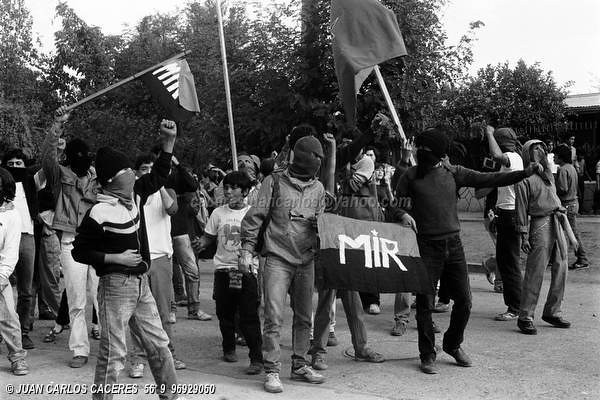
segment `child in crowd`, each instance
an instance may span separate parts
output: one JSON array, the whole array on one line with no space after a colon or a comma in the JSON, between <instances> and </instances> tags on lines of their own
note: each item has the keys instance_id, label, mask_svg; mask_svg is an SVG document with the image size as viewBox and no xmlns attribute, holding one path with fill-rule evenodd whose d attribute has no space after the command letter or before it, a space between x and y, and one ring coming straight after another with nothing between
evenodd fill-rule
<instances>
[{"instance_id":1,"label":"child in crowd","mask_svg":"<svg viewBox=\"0 0 600 400\"><path fill-rule=\"evenodd\" d=\"M239 310L239 326L246 340L249 350L250 365L245 372L250 375L255 375L261 372L263 367L261 330L258 312L259 301L257 280L256 276L258 264L256 256L249 270L238 268L238 252L241 247L240 234L242 220L251 207L245 203L245 199L253 185L246 172L234 171L225 176L223 183L223 193L226 204L215 209L209 219L203 235L199 240L194 242L195 251L199 253L216 241L217 249L214 258L215 271L214 288L214 296L216 303L216 309L223 341L224 360L228 362L237 362L235 332L235 313Z\"/></svg>"},{"instance_id":2,"label":"child in crowd","mask_svg":"<svg viewBox=\"0 0 600 400\"><path fill-rule=\"evenodd\" d=\"M8 351L8 358L11 363L11 372L15 375L26 375L29 371L25 358L28 352L22 348L21 333L21 326L15 308L12 286L9 281L9 277L13 272L19 258L19 247L21 236L21 219L19 213L13 204L16 188L15 182L10 173L4 169L0 167L0 333L6 344Z\"/></svg>"}]
</instances>

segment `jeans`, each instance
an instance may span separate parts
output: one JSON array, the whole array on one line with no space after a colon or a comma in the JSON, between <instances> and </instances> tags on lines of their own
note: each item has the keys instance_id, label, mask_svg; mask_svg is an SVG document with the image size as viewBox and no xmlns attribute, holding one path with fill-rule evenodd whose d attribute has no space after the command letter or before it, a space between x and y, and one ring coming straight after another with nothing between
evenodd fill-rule
<instances>
[{"instance_id":1,"label":"jeans","mask_svg":"<svg viewBox=\"0 0 600 400\"><path fill-rule=\"evenodd\" d=\"M507 311L518 315L520 304L522 280L522 275L520 267L520 253L521 243L520 236L516 226L516 214L515 210L511 210L497 209L497 233L496 256L497 264L503 284L503 294L504 302L507 307Z\"/></svg>"},{"instance_id":2,"label":"jeans","mask_svg":"<svg viewBox=\"0 0 600 400\"><path fill-rule=\"evenodd\" d=\"M27 335L30 329L30 325L33 321L31 314L31 308L34 307L33 302L33 281L35 258L35 244L34 235L22 232L19 250L19 259L15 267L15 274L17 282L17 290L18 296L16 309L20 322L22 334Z\"/></svg>"},{"instance_id":3,"label":"jeans","mask_svg":"<svg viewBox=\"0 0 600 400\"><path fill-rule=\"evenodd\" d=\"M399 322L403 322L408 324L410 315L410 303L412 294L409 292L400 292L395 294L394 309L394 320Z\"/></svg>"},{"instance_id":4,"label":"jeans","mask_svg":"<svg viewBox=\"0 0 600 400\"><path fill-rule=\"evenodd\" d=\"M576 263L583 264L589 264L586 252L581 241L577 226L577 216L579 209L579 204L576 202L572 202L574 203L564 205L567 210L567 218L579 245L578 249L575 252L576 258Z\"/></svg>"},{"instance_id":5,"label":"jeans","mask_svg":"<svg viewBox=\"0 0 600 400\"><path fill-rule=\"evenodd\" d=\"M8 352L7 358L11 363L25 358L28 352L22 348L21 327L20 328L19 318L15 310L12 286L8 283L4 288L0 288L0 334L6 344Z\"/></svg>"},{"instance_id":6,"label":"jeans","mask_svg":"<svg viewBox=\"0 0 600 400\"><path fill-rule=\"evenodd\" d=\"M60 241L55 231L50 229L45 226L39 227L39 243L35 266L35 270L33 288L33 300L38 296L38 310L40 314L43 312L51 312L57 316L60 306L61 292L59 287L60 277L60 252ZM32 305L31 315L33 315L35 305Z\"/></svg>"},{"instance_id":7,"label":"jeans","mask_svg":"<svg viewBox=\"0 0 600 400\"><path fill-rule=\"evenodd\" d=\"M331 321L335 318L334 310L333 304L336 298L336 289L324 289L318 291L318 301L314 321L314 334L313 345L309 352L314 356L318 354L326 354L326 350ZM363 318L363 310L360 298L358 292L354 291L343 290L339 292L341 297L343 307L351 334L352 343L356 354L364 354L364 351L367 346L367 333Z\"/></svg>"},{"instance_id":8,"label":"jeans","mask_svg":"<svg viewBox=\"0 0 600 400\"><path fill-rule=\"evenodd\" d=\"M450 298L454 300L448 329L445 333L443 339L443 349L448 350L458 349L463 341L465 329L469 319L472 302L467 266L461 240L459 234L445 239L435 240L418 237L418 244L421 257L429 275L432 291L443 272ZM434 307L434 295L417 294L417 319L419 350L421 360L435 358L435 339L431 314Z\"/></svg>"},{"instance_id":9,"label":"jeans","mask_svg":"<svg viewBox=\"0 0 600 400\"><path fill-rule=\"evenodd\" d=\"M195 314L199 309L199 270L193 250L191 246L191 242L188 234L173 237L173 248L175 261L180 265L185 277L185 282L188 299L188 314Z\"/></svg>"},{"instance_id":10,"label":"jeans","mask_svg":"<svg viewBox=\"0 0 600 400\"><path fill-rule=\"evenodd\" d=\"M69 317L71 325L71 329L69 341L69 348L74 352L74 356L89 356L90 349L85 316L85 309L88 298L92 301L94 307L98 310L97 293L98 289L98 278L94 270L91 266L79 263L74 260L71 254L73 247L74 234L63 233L61 240L61 265L62 263L69 309Z\"/></svg>"},{"instance_id":11,"label":"jeans","mask_svg":"<svg viewBox=\"0 0 600 400\"><path fill-rule=\"evenodd\" d=\"M525 274L523 282L519 316L519 320L533 321L545 271L550 261L552 262L551 271L551 282L543 313L543 316L556 317L560 316L567 275L567 265L566 254L563 259L559 250L553 251L556 240L555 225L557 219L553 216L548 217L532 218L530 223L529 236L531 250L527 258Z\"/></svg>"},{"instance_id":12,"label":"jeans","mask_svg":"<svg viewBox=\"0 0 600 400\"><path fill-rule=\"evenodd\" d=\"M151 293L155 300L162 327L166 334L169 340L168 346L174 359L175 357L175 351L172 339L172 325L168 322L171 309L172 295L172 260L169 256L164 256L151 260L150 268L147 274ZM142 339L138 337L134 331L131 331L132 343L132 364L140 364L147 357L142 345Z\"/></svg>"},{"instance_id":13,"label":"jeans","mask_svg":"<svg viewBox=\"0 0 600 400\"><path fill-rule=\"evenodd\" d=\"M172 399L178 396L170 392L170 387L177 384L172 354L168 347L169 339L162 326L155 301L150 291L147 275L128 275L113 273L100 277L98 292L100 323L102 327L98 358L95 372L94 383L98 385L109 385L116 384L120 373L124 368L127 350L126 345L126 333L128 325L132 334L137 336L148 358L148 363L158 388L165 384L166 391L158 394L160 399ZM92 398L111 400L113 394L95 393Z\"/></svg>"},{"instance_id":14,"label":"jeans","mask_svg":"<svg viewBox=\"0 0 600 400\"><path fill-rule=\"evenodd\" d=\"M242 278L242 289L229 289L229 270L216 270L214 277L214 285L217 316L219 320L219 325L222 337L223 353L234 352L236 348L236 340L235 336L236 330L236 312L239 312L239 327L245 339L249 349L249 357L251 362L262 362L262 344L260 320L258 313L259 302L257 280L253 274L244 274Z\"/></svg>"},{"instance_id":15,"label":"jeans","mask_svg":"<svg viewBox=\"0 0 600 400\"><path fill-rule=\"evenodd\" d=\"M277 257L269 256L266 260L264 268L264 300L265 304L264 317L263 350L265 373L274 372L279 373L281 369L280 333L283 321L283 309L288 291L291 298L290 304L293 312L292 333L292 369L294 370L308 364L306 357L309 348L312 306L312 295L314 287L314 261L301 265L295 265Z\"/></svg>"}]
</instances>

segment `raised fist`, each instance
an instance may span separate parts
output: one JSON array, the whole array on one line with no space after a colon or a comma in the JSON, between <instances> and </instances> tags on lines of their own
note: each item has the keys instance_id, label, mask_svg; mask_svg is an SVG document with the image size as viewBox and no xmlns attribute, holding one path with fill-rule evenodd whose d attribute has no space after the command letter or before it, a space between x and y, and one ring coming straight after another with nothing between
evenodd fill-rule
<instances>
[{"instance_id":1,"label":"raised fist","mask_svg":"<svg viewBox=\"0 0 600 400\"><path fill-rule=\"evenodd\" d=\"M177 135L177 127L175 122L170 120L163 119L160 124L160 133L168 139L175 138Z\"/></svg>"}]
</instances>

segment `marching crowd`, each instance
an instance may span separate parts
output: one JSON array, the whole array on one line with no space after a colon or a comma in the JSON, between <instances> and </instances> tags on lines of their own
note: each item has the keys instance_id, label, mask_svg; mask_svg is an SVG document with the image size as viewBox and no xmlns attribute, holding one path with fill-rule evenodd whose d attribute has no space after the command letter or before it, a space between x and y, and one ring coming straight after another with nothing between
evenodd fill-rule
<instances>
[{"instance_id":1,"label":"marching crowd","mask_svg":"<svg viewBox=\"0 0 600 400\"><path fill-rule=\"evenodd\" d=\"M403 144L398 165L380 164L372 133L355 129L320 135L308 123L293 128L281 152L261 161L256 155L238 154L238 170L225 172L212 164L205 171L195 171L181 164L173 154L178 129L173 121L163 120L160 125L160 144L132 161L128 155L107 146L96 150L94 157L88 144L77 137L66 143L60 135L69 114L62 108L46 135L37 164L26 158L21 149L4 149L0 174L0 330L14 375L27 375L26 350L36 348L28 333L33 329L36 302L39 319L54 320L54 325L42 341L53 342L67 329L72 369L86 365L90 352L89 337L100 342L94 382L99 385L115 384L123 369L133 378L142 377L147 363L157 384L169 389L177 380L176 370L187 368L171 332L177 306L186 306L188 319L208 322L212 317L200 308L198 259L214 259L213 295L222 339L223 360L237 363L236 345L247 345L249 353L248 375L265 374L264 390L282 393L280 337L287 295L293 312L291 378L312 383L325 382L327 346L335 346L335 298L341 298L351 335L355 360L379 363L385 358L370 348L363 315L380 313L379 294L325 288L319 263L316 219L325 211L360 220L391 222L409 226L416 231L419 251L435 296L417 293L415 303L421 371L437 374L435 333L440 333L431 313L452 310L449 327L443 336L441 349L454 358L459 366L470 367L473 363L461 345L472 307L466 259L461 241L457 205L459 188L474 187L486 200L486 225L496 244L497 271L489 270L490 282L503 293L506 310L493 317L499 321L515 321L523 334L536 334L534 316L546 267L550 266L552 277L541 319L559 328L571 327L561 313L567 270L585 268L589 264L577 230L579 165L573 143L556 146L533 139L521 145L513 129L487 127L484 135L497 171L479 172L448 162L450 140L442 128L428 128ZM396 293L391 335L404 336L410 319L412 293ZM569 244L575 249L576 261L568 268ZM92 304L92 325L87 327L86 305ZM160 398L176 398L177 394L164 390ZM111 399L111 393L96 393L93 398ZM17 302L15 307L12 284L16 286ZM314 290L319 298L313 310ZM522 265L521 254L526 253L527 261Z\"/></svg>"}]
</instances>

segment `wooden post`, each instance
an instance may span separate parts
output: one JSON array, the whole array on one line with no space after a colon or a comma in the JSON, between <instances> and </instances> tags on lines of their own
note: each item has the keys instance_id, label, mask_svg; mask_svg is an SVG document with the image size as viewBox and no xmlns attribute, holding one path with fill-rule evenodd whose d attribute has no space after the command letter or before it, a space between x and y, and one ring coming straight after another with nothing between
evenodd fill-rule
<instances>
[{"instance_id":1,"label":"wooden post","mask_svg":"<svg viewBox=\"0 0 600 400\"><path fill-rule=\"evenodd\" d=\"M399 118L396 111L384 80L379 68L378 65L376 65L373 67L377 77L379 85L382 91L387 104L393 119L396 124L398 128L398 132L403 140L406 140L406 136L401 125Z\"/></svg>"},{"instance_id":2,"label":"wooden post","mask_svg":"<svg viewBox=\"0 0 600 400\"><path fill-rule=\"evenodd\" d=\"M237 154L235 136L231 97L228 72L226 51L221 6L221 2L217 0L216 4L218 20L220 44L222 57L223 71L226 99L229 127L229 129L232 155L233 167L234 172L238 170Z\"/></svg>"}]
</instances>

